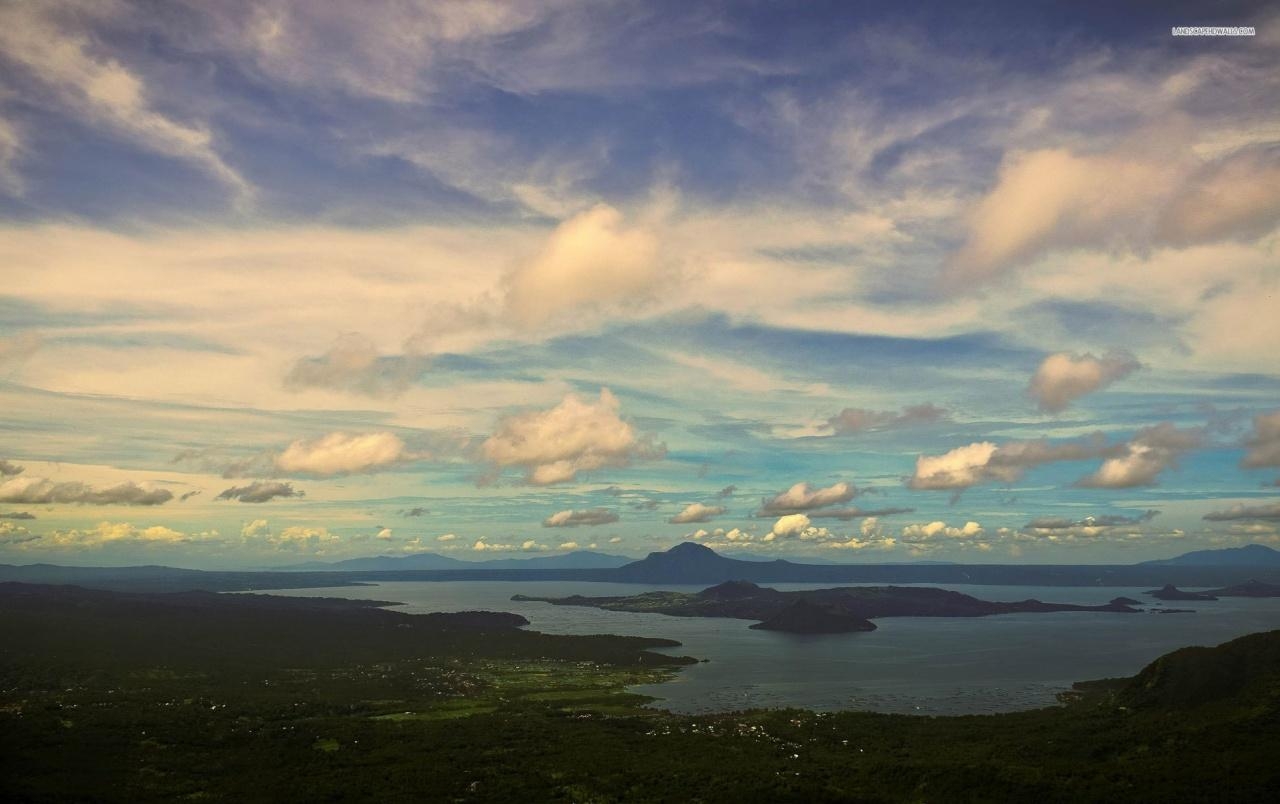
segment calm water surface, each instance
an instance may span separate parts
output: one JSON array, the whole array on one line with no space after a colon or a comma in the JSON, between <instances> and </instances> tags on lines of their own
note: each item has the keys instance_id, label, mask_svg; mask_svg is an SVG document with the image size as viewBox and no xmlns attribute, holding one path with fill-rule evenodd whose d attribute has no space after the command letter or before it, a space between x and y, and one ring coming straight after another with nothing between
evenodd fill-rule
<instances>
[{"instance_id":1,"label":"calm water surface","mask_svg":"<svg viewBox=\"0 0 1280 804\"><path fill-rule=\"evenodd\" d=\"M513 594L545 596L626 596L656 589L696 592L705 586L508 581L460 582L391 582L367 586L280 590L271 594L383 599L403 602L406 613L483 609L516 612L528 618L532 630L564 634L615 634L671 638L683 645L668 651L708 661L681 670L673 681L633 689L658 699L653 705L687 713L759 707L800 707L818 710L858 709L919 714L989 713L1054 705L1056 695L1078 680L1132 675L1161 654L1190 645L1214 645L1249 633L1280 628L1280 599L1233 598L1201 603L1175 602L1159 606L1196 609L1194 614L1124 614L1081 612L1002 615L978 618L881 618L874 632L815 636L749 630L750 621L617 612L510 600ZM1054 602L1098 604L1122 595L1158 604L1133 587L1052 587L945 585L949 588L987 600L1015 601L1031 598ZM778 589L819 589L831 584L771 584Z\"/></svg>"}]
</instances>

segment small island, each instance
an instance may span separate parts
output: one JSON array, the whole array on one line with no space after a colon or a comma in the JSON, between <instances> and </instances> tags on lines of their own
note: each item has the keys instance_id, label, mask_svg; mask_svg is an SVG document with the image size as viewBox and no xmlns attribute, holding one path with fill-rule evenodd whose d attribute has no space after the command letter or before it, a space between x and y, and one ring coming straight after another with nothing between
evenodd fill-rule
<instances>
[{"instance_id":1,"label":"small island","mask_svg":"<svg viewBox=\"0 0 1280 804\"><path fill-rule=\"evenodd\" d=\"M630 596L602 597L571 596L562 598L515 595L512 600L545 602L556 605L593 607L611 611L651 613L685 617L721 617L759 621L751 628L796 633L841 633L875 630L873 619L883 617L975 617L1014 613L1043 613L1073 611L1138 613L1127 601L1119 598L1103 605L1047 603L1032 599L1014 602L994 602L935 587L874 586L846 587L799 591L781 591L744 581L728 581L695 593L656 591Z\"/></svg>"},{"instance_id":2,"label":"small island","mask_svg":"<svg viewBox=\"0 0 1280 804\"><path fill-rule=\"evenodd\" d=\"M1214 601L1218 599L1214 594L1194 592L1182 590L1171 584L1167 584L1158 590L1147 590L1146 594L1161 600L1198 601Z\"/></svg>"}]
</instances>

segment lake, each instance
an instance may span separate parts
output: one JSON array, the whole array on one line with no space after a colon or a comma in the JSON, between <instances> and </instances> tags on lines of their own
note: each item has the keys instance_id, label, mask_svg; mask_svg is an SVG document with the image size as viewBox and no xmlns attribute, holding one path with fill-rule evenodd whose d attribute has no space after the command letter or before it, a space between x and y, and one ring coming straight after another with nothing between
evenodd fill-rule
<instances>
[{"instance_id":1,"label":"lake","mask_svg":"<svg viewBox=\"0 0 1280 804\"><path fill-rule=\"evenodd\" d=\"M854 709L927 715L992 713L1055 705L1055 695L1080 680L1132 675L1161 654L1190 645L1214 645L1249 633L1280 628L1280 599L1225 598L1215 602L1156 602L1135 588L944 585L951 589L986 600L1013 601L1035 598L1047 602L1100 604L1122 595L1172 608L1196 610L1191 614L1068 612L1041 614L1013 614L976 618L880 618L874 632L813 636L749 630L750 621L718 618L688 618L510 601L512 594L547 596L618 596L659 589L696 592L705 586L512 581L383 582L369 586L276 590L270 594L382 599L402 602L406 613L484 609L520 613L530 621L530 629L559 634L615 634L671 638L683 645L669 651L708 661L682 669L672 681L632 689L658 699L654 705L685 714L756 707L799 707L817 710ZM785 591L821 588L830 584L770 584Z\"/></svg>"}]
</instances>

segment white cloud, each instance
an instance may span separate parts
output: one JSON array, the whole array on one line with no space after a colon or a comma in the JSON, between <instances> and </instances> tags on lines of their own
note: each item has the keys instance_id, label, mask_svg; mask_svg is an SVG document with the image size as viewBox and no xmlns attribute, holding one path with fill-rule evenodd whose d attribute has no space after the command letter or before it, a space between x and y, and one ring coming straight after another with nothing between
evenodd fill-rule
<instances>
[{"instance_id":1,"label":"white cloud","mask_svg":"<svg viewBox=\"0 0 1280 804\"><path fill-rule=\"evenodd\" d=\"M543 521L543 527L564 527L595 526L617 522L619 518L615 512L605 509L597 508L585 510L564 510L551 515Z\"/></svg>"},{"instance_id":2,"label":"white cloud","mask_svg":"<svg viewBox=\"0 0 1280 804\"><path fill-rule=\"evenodd\" d=\"M55 530L41 538L39 546L76 549L87 548L92 549L118 544L151 545L174 545L200 541L217 540L218 531L207 531L197 534L189 534L161 525L141 527L128 523L115 523L104 521L89 529Z\"/></svg>"},{"instance_id":3,"label":"white cloud","mask_svg":"<svg viewBox=\"0 0 1280 804\"><path fill-rule=\"evenodd\" d=\"M962 527L948 526L944 521L934 521L929 523L911 524L903 527L901 535L903 541L912 542L930 541L939 537L958 539L972 539L983 535L986 530L976 521L967 521Z\"/></svg>"},{"instance_id":4,"label":"white cloud","mask_svg":"<svg viewBox=\"0 0 1280 804\"><path fill-rule=\"evenodd\" d=\"M808 511L848 501L857 496L858 491L854 485L843 480L828 487L812 487L808 482L800 482L764 501L760 510L761 515L771 515L790 512Z\"/></svg>"},{"instance_id":5,"label":"white cloud","mask_svg":"<svg viewBox=\"0 0 1280 804\"><path fill-rule=\"evenodd\" d=\"M324 527L299 526L286 527L276 534L265 534L266 541L280 549L289 549L313 552L317 554L323 554L329 545L333 545L339 541L339 537Z\"/></svg>"},{"instance_id":6,"label":"white cloud","mask_svg":"<svg viewBox=\"0 0 1280 804\"><path fill-rule=\"evenodd\" d=\"M1028 391L1037 401L1042 410L1055 413L1066 409L1073 400L1101 389L1137 370L1141 364L1130 354L1121 351L1109 353L1100 358L1087 354L1079 355L1062 352L1050 355L1044 359L1031 379Z\"/></svg>"},{"instance_id":7,"label":"white cloud","mask_svg":"<svg viewBox=\"0 0 1280 804\"><path fill-rule=\"evenodd\" d=\"M534 552L544 551L548 549L546 546L539 543L531 539L529 540L525 540L521 545L521 551Z\"/></svg>"},{"instance_id":8,"label":"white cloud","mask_svg":"<svg viewBox=\"0 0 1280 804\"><path fill-rule=\"evenodd\" d=\"M634 427L618 415L621 403L608 389L602 389L597 402L586 402L574 394L566 395L560 404L548 410L512 415L500 421L496 432L484 442L481 449L485 458L497 468L518 467L525 470L525 480L532 485L546 485L574 481L579 473L609 467L625 467L634 460L662 457L666 448L637 433Z\"/></svg>"},{"instance_id":9,"label":"white cloud","mask_svg":"<svg viewBox=\"0 0 1280 804\"><path fill-rule=\"evenodd\" d=\"M652 231L642 227L626 227L621 211L601 203L561 223L550 236L540 254L510 275L507 282L505 314L512 323L521 328L535 328L571 312L607 310L620 305L631 307L650 298L666 273L659 255L659 241Z\"/></svg>"},{"instance_id":10,"label":"white cloud","mask_svg":"<svg viewBox=\"0 0 1280 804\"><path fill-rule=\"evenodd\" d=\"M53 21L58 4L20 3L0 7L0 52L51 89L62 107L73 112L90 124L104 124L116 133L149 150L190 163L231 189L240 204L252 200L253 188L243 176L224 161L215 148L213 135L204 125L182 123L159 111L149 98L149 88L138 74L112 58L98 59L92 54L93 43L87 35ZM82 6L73 18L96 16L85 13L90 7Z\"/></svg>"},{"instance_id":11,"label":"white cloud","mask_svg":"<svg viewBox=\"0 0 1280 804\"><path fill-rule=\"evenodd\" d=\"M1100 432L1086 438L1056 443L1043 439L1024 441L1011 441L998 446L991 442L976 442L937 456L922 455L917 458L916 469L908 484L912 489L962 490L985 481L1012 482L1020 478L1027 469L1051 462L1084 460L1119 454L1125 447L1108 445Z\"/></svg>"},{"instance_id":12,"label":"white cloud","mask_svg":"<svg viewBox=\"0 0 1280 804\"><path fill-rule=\"evenodd\" d=\"M296 441L274 459L275 467L282 472L322 476L330 476L374 472L392 467L411 459L402 440L393 433L384 432L361 435L335 432L316 439Z\"/></svg>"},{"instance_id":13,"label":"white cloud","mask_svg":"<svg viewBox=\"0 0 1280 804\"><path fill-rule=\"evenodd\" d=\"M564 542L559 545L559 549L564 550L575 550L579 549L579 544L575 541L567 541L569 542Z\"/></svg>"},{"instance_id":14,"label":"white cloud","mask_svg":"<svg viewBox=\"0 0 1280 804\"><path fill-rule=\"evenodd\" d=\"M445 543L455 541L459 538L456 534L448 533L450 534L444 534L436 537L437 542Z\"/></svg>"},{"instance_id":15,"label":"white cloud","mask_svg":"<svg viewBox=\"0 0 1280 804\"><path fill-rule=\"evenodd\" d=\"M241 530L241 536L245 539L252 539L266 536L270 531L268 520L262 519L255 519L245 524Z\"/></svg>"},{"instance_id":16,"label":"white cloud","mask_svg":"<svg viewBox=\"0 0 1280 804\"><path fill-rule=\"evenodd\" d=\"M1105 461L1098 470L1077 482L1080 487L1120 489L1154 484L1159 474L1176 463L1181 454L1200 445L1204 432L1199 429L1180 429L1167 422L1140 431L1133 439L1122 446L1122 453Z\"/></svg>"},{"instance_id":17,"label":"white cloud","mask_svg":"<svg viewBox=\"0 0 1280 804\"><path fill-rule=\"evenodd\" d=\"M382 528L376 533L376 538L380 540L391 540L393 532L391 528Z\"/></svg>"},{"instance_id":18,"label":"white cloud","mask_svg":"<svg viewBox=\"0 0 1280 804\"><path fill-rule=\"evenodd\" d=\"M723 506L709 506L698 502L687 505L681 512L672 517L667 521L673 524L686 524L707 522L728 510Z\"/></svg>"}]
</instances>

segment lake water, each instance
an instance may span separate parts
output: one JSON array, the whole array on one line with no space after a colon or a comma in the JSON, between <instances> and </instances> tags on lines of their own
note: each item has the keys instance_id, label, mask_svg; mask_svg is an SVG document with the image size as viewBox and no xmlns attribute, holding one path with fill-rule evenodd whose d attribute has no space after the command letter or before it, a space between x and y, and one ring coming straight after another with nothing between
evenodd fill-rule
<instances>
[{"instance_id":1,"label":"lake water","mask_svg":"<svg viewBox=\"0 0 1280 804\"><path fill-rule=\"evenodd\" d=\"M659 699L654 705L685 714L756 707L799 707L817 710L854 709L917 714L975 714L1034 708L1055 704L1055 694L1070 688L1073 681L1132 675L1161 654L1190 645L1214 645L1249 633L1280 628L1280 598L1161 603L1143 595L1141 588L1051 587L947 585L943 587L988 600L1015 601L1030 598L1059 603L1100 604L1122 595L1166 607L1195 609L1193 614L1124 614L1085 612L1003 615L975 618L880 618L874 632L813 636L749 630L750 621L721 618L689 618L511 601L512 594L547 596L618 596L659 589L696 592L704 586L507 581L391 582L367 586L280 590L271 594L379 599L403 602L406 613L484 609L519 613L531 621L530 629L559 634L615 634L671 638L683 645L668 651L708 661L682 669L672 681L633 689ZM831 584L771 584L778 589L813 589Z\"/></svg>"}]
</instances>

